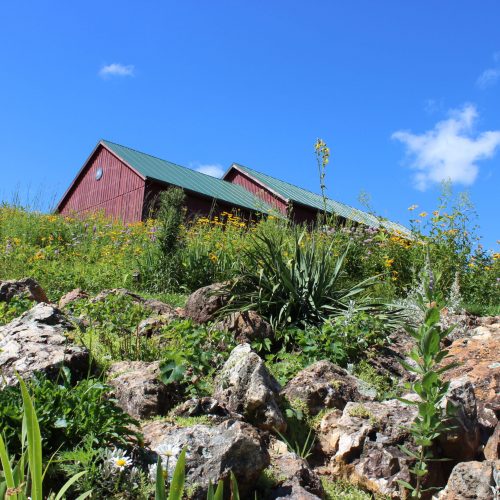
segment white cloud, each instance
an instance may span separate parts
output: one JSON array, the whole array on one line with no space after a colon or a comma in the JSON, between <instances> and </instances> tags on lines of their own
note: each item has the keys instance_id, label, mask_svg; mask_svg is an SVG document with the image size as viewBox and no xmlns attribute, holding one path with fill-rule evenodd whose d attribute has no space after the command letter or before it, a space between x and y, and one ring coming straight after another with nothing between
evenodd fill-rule
<instances>
[{"instance_id":1,"label":"white cloud","mask_svg":"<svg viewBox=\"0 0 500 500\"><path fill-rule=\"evenodd\" d=\"M478 78L476 82L478 87L482 89L492 86L500 79L500 68L491 68L484 71Z\"/></svg>"},{"instance_id":2,"label":"white cloud","mask_svg":"<svg viewBox=\"0 0 500 500\"><path fill-rule=\"evenodd\" d=\"M412 158L411 167L417 171L414 177L416 188L424 191L429 185L446 180L470 186L476 179L479 169L476 162L493 157L500 144L500 131L487 131L478 134L474 132L474 126L479 114L474 105L465 105L461 110L452 110L448 119L439 122L430 130L420 135L414 134L408 131L396 131L391 138L401 141L406 147L408 155Z\"/></svg>"},{"instance_id":3,"label":"white cloud","mask_svg":"<svg viewBox=\"0 0 500 500\"><path fill-rule=\"evenodd\" d=\"M496 84L500 79L500 68L498 64L500 61L500 52L493 53L493 59L496 64L493 68L489 68L482 72L480 76L476 79L476 84L479 88L483 90L487 88Z\"/></svg>"},{"instance_id":4,"label":"white cloud","mask_svg":"<svg viewBox=\"0 0 500 500\"><path fill-rule=\"evenodd\" d=\"M134 76L134 69L135 69L133 65L125 65L118 63L114 63L107 65L105 65L100 69L99 74L102 78L108 78L114 76L121 76L119 77L128 76Z\"/></svg>"},{"instance_id":5,"label":"white cloud","mask_svg":"<svg viewBox=\"0 0 500 500\"><path fill-rule=\"evenodd\" d=\"M225 171L220 164L206 164L204 165L200 165L196 167L196 171L209 175L214 177L221 178Z\"/></svg>"}]
</instances>

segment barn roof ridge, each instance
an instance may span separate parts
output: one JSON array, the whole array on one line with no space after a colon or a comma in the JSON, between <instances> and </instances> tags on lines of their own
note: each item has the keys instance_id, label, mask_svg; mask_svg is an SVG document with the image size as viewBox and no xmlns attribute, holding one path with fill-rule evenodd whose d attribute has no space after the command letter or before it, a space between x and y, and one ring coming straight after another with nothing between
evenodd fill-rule
<instances>
[{"instance_id":1,"label":"barn roof ridge","mask_svg":"<svg viewBox=\"0 0 500 500\"><path fill-rule=\"evenodd\" d=\"M278 178L258 171L254 169L235 162L222 178L224 178L233 167L253 177L269 189L285 199L307 206L314 207L323 211L323 200L322 196L314 192ZM406 227L401 224L369 213L346 204L327 197L327 208L329 212L334 213L351 220L373 227L377 227L381 226L387 229L404 233L410 232ZM292 191L287 191L288 187L292 188ZM285 189L285 193L283 190L283 184Z\"/></svg>"}]
</instances>

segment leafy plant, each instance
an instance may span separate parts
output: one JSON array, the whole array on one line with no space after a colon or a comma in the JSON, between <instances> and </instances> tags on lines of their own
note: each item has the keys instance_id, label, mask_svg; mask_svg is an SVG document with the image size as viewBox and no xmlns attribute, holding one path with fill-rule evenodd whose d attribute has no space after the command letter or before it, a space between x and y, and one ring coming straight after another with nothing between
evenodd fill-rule
<instances>
[{"instance_id":1,"label":"leafy plant","mask_svg":"<svg viewBox=\"0 0 500 500\"><path fill-rule=\"evenodd\" d=\"M152 361L158 358L160 347L158 343L160 339L156 337L151 339L146 335L140 335L138 329L139 323L151 315L151 311L124 294L109 294L103 300L95 301L83 299L72 303L69 308L73 315L82 317L90 324L82 328L77 324L78 340L86 346L100 365L105 366L111 360L133 360Z\"/></svg>"},{"instance_id":2,"label":"leafy plant","mask_svg":"<svg viewBox=\"0 0 500 500\"><path fill-rule=\"evenodd\" d=\"M0 497L12 500L44 500L43 485L45 473L43 467L42 441L41 434L34 406L26 385L22 379L18 377L23 404L22 443L20 457L18 463L13 467L14 458L9 457L6 444L2 436L0 434L0 461L2 465L3 479L0 485ZM81 472L70 478L54 496L54 500L62 500L66 492L85 472ZM91 490L79 495L76 500L82 500L90 496Z\"/></svg>"},{"instance_id":3,"label":"leafy plant","mask_svg":"<svg viewBox=\"0 0 500 500\"><path fill-rule=\"evenodd\" d=\"M10 322L32 307L35 302L24 296L15 296L8 302L0 302L0 326L6 324Z\"/></svg>"},{"instance_id":4,"label":"leafy plant","mask_svg":"<svg viewBox=\"0 0 500 500\"><path fill-rule=\"evenodd\" d=\"M232 349L236 344L232 335L218 330L209 330L204 327L195 327L190 320L168 325L163 330L163 334L167 342L163 359L160 368L162 381L166 384L178 383L184 386L189 395L206 395L210 393L214 374L219 369L229 356Z\"/></svg>"},{"instance_id":5,"label":"leafy plant","mask_svg":"<svg viewBox=\"0 0 500 500\"><path fill-rule=\"evenodd\" d=\"M59 384L39 375L28 383L33 398L37 403L37 426L40 426L44 451L49 456L59 451L70 450L80 445L88 435L93 435L94 447L106 446L112 443L127 445L131 439L140 439L139 435L130 429L137 423L134 419L120 409L107 395L107 387L97 380L91 379L83 380L71 386L68 381ZM13 456L22 456L23 440L21 431L23 416L22 410L23 396L20 386L10 387L0 390L0 426Z\"/></svg>"},{"instance_id":6,"label":"leafy plant","mask_svg":"<svg viewBox=\"0 0 500 500\"><path fill-rule=\"evenodd\" d=\"M445 431L449 429L446 425L446 420L448 409L443 409L441 404L449 388L449 382L444 382L441 377L444 372L455 366L453 363L442 365L448 354L448 350L442 348L441 342L452 330L454 326L444 329L440 326L440 309L443 305L443 295L437 289L435 278L429 266L428 272L423 275L424 287L424 293L418 296L419 304L425 315L423 322L417 329L407 326L407 330L416 342L415 348L408 354L415 364L401 362L405 368L416 375L416 380L409 386L418 397L418 401L400 398L403 403L410 405L415 405L418 410L417 416L410 427L410 432L419 451L415 452L405 447L401 447L415 462L411 470L415 478L415 484L399 481L402 486L410 491L412 498L419 498L432 488L424 488L424 481L429 472L428 465L431 460L435 459L431 448L436 439Z\"/></svg>"},{"instance_id":7,"label":"leafy plant","mask_svg":"<svg viewBox=\"0 0 500 500\"><path fill-rule=\"evenodd\" d=\"M306 406L299 400L293 401L285 401L284 414L287 424L287 428L285 434L275 430L277 434L290 450L298 456L306 460L311 454L316 438L311 419Z\"/></svg>"},{"instance_id":8,"label":"leafy plant","mask_svg":"<svg viewBox=\"0 0 500 500\"><path fill-rule=\"evenodd\" d=\"M157 227L154 237L154 246L149 248L140 262L141 278L146 288L155 291L167 291L172 289L177 282L176 278L180 266L179 251L183 243L181 236L181 227L185 217L185 195L182 189L173 187L159 193L158 208L156 215L157 221Z\"/></svg>"}]
</instances>

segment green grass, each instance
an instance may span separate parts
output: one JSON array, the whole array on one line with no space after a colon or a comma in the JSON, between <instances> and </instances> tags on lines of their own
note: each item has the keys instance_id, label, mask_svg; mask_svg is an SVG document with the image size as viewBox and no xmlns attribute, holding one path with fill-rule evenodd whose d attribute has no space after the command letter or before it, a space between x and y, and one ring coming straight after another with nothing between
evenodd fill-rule
<instances>
[{"instance_id":1,"label":"green grass","mask_svg":"<svg viewBox=\"0 0 500 500\"><path fill-rule=\"evenodd\" d=\"M373 495L365 491L358 487L351 484L344 480L336 479L322 478L322 484L325 491L325 500L332 500L385 500L389 498L381 495Z\"/></svg>"}]
</instances>

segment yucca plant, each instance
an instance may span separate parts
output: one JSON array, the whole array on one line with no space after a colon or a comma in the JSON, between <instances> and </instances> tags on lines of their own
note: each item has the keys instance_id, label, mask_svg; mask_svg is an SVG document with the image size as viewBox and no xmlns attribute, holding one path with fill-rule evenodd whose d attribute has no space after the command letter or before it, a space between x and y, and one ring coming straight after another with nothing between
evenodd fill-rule
<instances>
[{"instance_id":1,"label":"yucca plant","mask_svg":"<svg viewBox=\"0 0 500 500\"><path fill-rule=\"evenodd\" d=\"M322 324L326 318L339 314L349 308L349 302L355 299L362 309L374 309L380 305L368 303L366 291L377 282L377 277L371 277L354 285L347 285L343 269L344 262L349 250L348 245L337 259L333 258L333 242L329 245L319 244L317 237L306 238L306 231L300 232L296 230L291 243L287 242L281 234L262 234L256 235L251 249L245 252L244 267L241 273L234 281L231 288L231 300L224 312L231 310L256 310L276 327L283 327L288 325L309 326Z\"/></svg>"},{"instance_id":2,"label":"yucca plant","mask_svg":"<svg viewBox=\"0 0 500 500\"><path fill-rule=\"evenodd\" d=\"M43 469L42 442L39 425L34 406L24 381L18 376L23 402L22 451L19 461L14 466L14 461L9 455L6 444L2 436L0 434L0 460L2 467L3 477L0 483L0 498L11 500L44 500L43 489L43 481L49 464ZM69 488L85 474L85 470L70 478L62 487L59 492L50 496L56 500L62 500ZM76 500L82 500L90 496L91 490L80 495Z\"/></svg>"}]
</instances>

